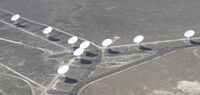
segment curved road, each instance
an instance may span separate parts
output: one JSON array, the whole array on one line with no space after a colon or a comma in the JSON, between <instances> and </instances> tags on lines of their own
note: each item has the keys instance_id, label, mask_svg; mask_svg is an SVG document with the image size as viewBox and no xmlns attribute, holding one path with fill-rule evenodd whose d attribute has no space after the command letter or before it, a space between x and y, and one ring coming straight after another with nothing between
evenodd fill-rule
<instances>
[{"instance_id":1,"label":"curved road","mask_svg":"<svg viewBox=\"0 0 200 95\"><path fill-rule=\"evenodd\" d=\"M69 94L70 95L79 95L80 92L86 87L92 83L96 82L97 81L108 77L121 72L134 68L141 65L146 64L151 61L158 58L162 57L179 49L189 48L193 47L197 47L200 45L184 45L186 46L175 47L171 48L161 49L157 51L157 54L151 56L143 59L141 60L139 60L130 64L125 65L116 69L112 70L97 76L89 78L77 84L72 90Z\"/></svg>"}]
</instances>

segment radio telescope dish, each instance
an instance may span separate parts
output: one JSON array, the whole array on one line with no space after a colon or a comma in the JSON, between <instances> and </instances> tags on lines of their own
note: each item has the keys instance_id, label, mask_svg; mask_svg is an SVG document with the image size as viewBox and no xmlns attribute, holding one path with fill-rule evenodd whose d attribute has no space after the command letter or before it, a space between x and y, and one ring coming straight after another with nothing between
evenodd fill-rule
<instances>
[{"instance_id":1,"label":"radio telescope dish","mask_svg":"<svg viewBox=\"0 0 200 95\"><path fill-rule=\"evenodd\" d=\"M112 39L106 39L102 42L102 46L107 47L112 44L113 40L112 42Z\"/></svg>"},{"instance_id":2,"label":"radio telescope dish","mask_svg":"<svg viewBox=\"0 0 200 95\"><path fill-rule=\"evenodd\" d=\"M85 41L80 44L80 48L85 49L89 47L90 46L90 42L89 41Z\"/></svg>"},{"instance_id":3,"label":"radio telescope dish","mask_svg":"<svg viewBox=\"0 0 200 95\"><path fill-rule=\"evenodd\" d=\"M52 33L53 28L49 26L47 27L42 31L44 35L45 34L48 35L51 31Z\"/></svg>"},{"instance_id":4,"label":"radio telescope dish","mask_svg":"<svg viewBox=\"0 0 200 95\"><path fill-rule=\"evenodd\" d=\"M195 31L193 30L187 30L184 34L184 35L186 38L190 38L194 36L195 35Z\"/></svg>"},{"instance_id":5,"label":"radio telescope dish","mask_svg":"<svg viewBox=\"0 0 200 95\"><path fill-rule=\"evenodd\" d=\"M17 21L20 17L20 15L18 14L16 14L11 17L11 21Z\"/></svg>"},{"instance_id":6,"label":"radio telescope dish","mask_svg":"<svg viewBox=\"0 0 200 95\"><path fill-rule=\"evenodd\" d=\"M78 41L78 37L74 36L68 39L68 44L74 44Z\"/></svg>"},{"instance_id":7,"label":"radio telescope dish","mask_svg":"<svg viewBox=\"0 0 200 95\"><path fill-rule=\"evenodd\" d=\"M69 65L64 65L60 67L59 68L57 71L58 74L62 75L68 72L69 70Z\"/></svg>"},{"instance_id":8,"label":"radio telescope dish","mask_svg":"<svg viewBox=\"0 0 200 95\"><path fill-rule=\"evenodd\" d=\"M145 38L141 35L136 36L133 40L133 42L138 44L142 42L144 39Z\"/></svg>"},{"instance_id":9,"label":"radio telescope dish","mask_svg":"<svg viewBox=\"0 0 200 95\"><path fill-rule=\"evenodd\" d=\"M74 57L75 56L79 56L83 54L84 53L84 49L83 48L79 48L77 49L73 52Z\"/></svg>"}]
</instances>

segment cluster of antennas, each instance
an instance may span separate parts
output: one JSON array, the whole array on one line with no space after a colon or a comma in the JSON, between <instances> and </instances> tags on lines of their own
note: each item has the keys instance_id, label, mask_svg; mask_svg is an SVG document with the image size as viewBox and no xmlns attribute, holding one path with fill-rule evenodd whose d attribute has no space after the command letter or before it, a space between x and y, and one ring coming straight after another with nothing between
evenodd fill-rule
<instances>
[{"instance_id":1,"label":"cluster of antennas","mask_svg":"<svg viewBox=\"0 0 200 95\"><path fill-rule=\"evenodd\" d=\"M88 41L84 41L78 46L80 47L75 50L73 50L73 55L78 58L83 54L90 45L90 42ZM62 76L66 76L64 75L68 72L70 64L68 64L66 65L60 66L57 71L58 74ZM74 46L77 42L78 41L78 37L74 36L70 38L69 38L67 42L68 42L69 46L70 44L73 49L74 47Z\"/></svg>"},{"instance_id":2,"label":"cluster of antennas","mask_svg":"<svg viewBox=\"0 0 200 95\"><path fill-rule=\"evenodd\" d=\"M83 54L90 45L90 41L85 41L81 43L79 47L80 48L78 48L75 50L73 50L73 55L77 57L78 58ZM57 69L58 74L63 75L68 72L69 68L69 65L71 64L60 66L58 70ZM144 36L140 35L137 36L133 38L133 42L137 44L137 45L139 48L144 39ZM192 38L195 34L195 31L193 30L187 30L184 34L184 35L190 43L191 40L191 36ZM108 38L108 39L103 40L101 44L104 48L108 49L108 48L113 42L113 40ZM72 48L74 48L74 46L78 40L78 37L76 36L74 36L68 39L68 44L71 45ZM45 28L44 28L42 32L44 34L48 37L49 37L49 35L53 30L54 29L50 26L49 26ZM20 18L20 15L18 14L16 14L11 17L11 21L13 21L16 25L19 24L18 22Z\"/></svg>"},{"instance_id":3,"label":"cluster of antennas","mask_svg":"<svg viewBox=\"0 0 200 95\"><path fill-rule=\"evenodd\" d=\"M144 38L144 36L140 35L137 36L133 38L133 42L136 43L137 46L140 47L142 42L143 42ZM195 31L193 30L187 30L184 34L184 35L187 39L190 43L191 42L191 38L195 35ZM102 46L106 48L107 48L113 43L112 39L106 39L102 42Z\"/></svg>"},{"instance_id":4,"label":"cluster of antennas","mask_svg":"<svg viewBox=\"0 0 200 95\"><path fill-rule=\"evenodd\" d=\"M193 37L195 33L195 31L193 30L187 30L184 34L184 36L188 39L186 40L191 41L191 37ZM144 38L142 35L140 35L136 36L134 39L133 37L133 42L135 43L140 47L141 42L145 39ZM102 46L106 48L107 48L113 43L112 39L106 39L102 42ZM44 28L42 32L44 34L48 37L49 37L49 35L53 30L53 28L49 26L45 28ZM74 36L75 37L71 37L68 41L68 45L69 44L73 46L78 40L78 37ZM20 20L20 15L18 14L16 14L11 17L11 21L12 21L16 24L18 24L19 18ZM81 43L79 48L83 49L87 49L85 48L89 47L90 43L89 41L84 41L86 42Z\"/></svg>"}]
</instances>

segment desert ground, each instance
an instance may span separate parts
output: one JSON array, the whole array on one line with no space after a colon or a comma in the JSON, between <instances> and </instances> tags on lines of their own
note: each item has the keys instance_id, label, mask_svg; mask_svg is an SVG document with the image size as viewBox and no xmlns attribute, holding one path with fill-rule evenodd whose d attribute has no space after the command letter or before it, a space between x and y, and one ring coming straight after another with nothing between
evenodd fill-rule
<instances>
[{"instance_id":1,"label":"desert ground","mask_svg":"<svg viewBox=\"0 0 200 95\"><path fill-rule=\"evenodd\" d=\"M200 66L199 62L200 58L200 34L199 30L200 22L199 20L200 16L200 0L109 0L0 0L0 89L0 95L200 95L200 78L199 73ZM81 56L77 57L73 55L73 51L78 48L83 41L90 41L90 45ZM58 67L69 64L69 71L63 76L57 73ZM144 39L140 48L133 42L133 38L138 35L143 35ZM194 30L195 34L189 42L184 36L184 32L188 30ZM67 43L68 39L74 36L78 36L78 41L73 47ZM102 41L108 38L112 39L113 43L107 48L101 45ZM43 29L48 26L52 26L53 30L48 36L42 33ZM21 14L17 24L11 21L11 17L16 14Z\"/></svg>"}]
</instances>

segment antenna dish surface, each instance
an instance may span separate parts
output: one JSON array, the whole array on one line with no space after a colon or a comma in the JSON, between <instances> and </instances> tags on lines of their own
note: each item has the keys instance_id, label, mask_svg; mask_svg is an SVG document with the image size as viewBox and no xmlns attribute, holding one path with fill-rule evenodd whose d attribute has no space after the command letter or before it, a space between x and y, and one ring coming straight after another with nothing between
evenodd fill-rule
<instances>
[{"instance_id":1,"label":"antenna dish surface","mask_svg":"<svg viewBox=\"0 0 200 95\"><path fill-rule=\"evenodd\" d=\"M11 21L17 21L20 17L20 15L18 14L16 14L11 17Z\"/></svg>"},{"instance_id":2,"label":"antenna dish surface","mask_svg":"<svg viewBox=\"0 0 200 95\"><path fill-rule=\"evenodd\" d=\"M57 71L58 74L66 74L64 73L68 72L69 68L69 65L64 65L60 67L59 68Z\"/></svg>"},{"instance_id":3,"label":"antenna dish surface","mask_svg":"<svg viewBox=\"0 0 200 95\"><path fill-rule=\"evenodd\" d=\"M141 43L144 39L145 38L141 35L136 36L133 40L133 42L137 43Z\"/></svg>"},{"instance_id":4,"label":"antenna dish surface","mask_svg":"<svg viewBox=\"0 0 200 95\"><path fill-rule=\"evenodd\" d=\"M89 47L90 46L90 42L89 41L85 41L80 44L80 48L85 49Z\"/></svg>"},{"instance_id":5,"label":"antenna dish surface","mask_svg":"<svg viewBox=\"0 0 200 95\"><path fill-rule=\"evenodd\" d=\"M79 56L83 54L84 53L84 49L83 48L79 48L77 49L73 52L74 57L75 56Z\"/></svg>"},{"instance_id":6,"label":"antenna dish surface","mask_svg":"<svg viewBox=\"0 0 200 95\"><path fill-rule=\"evenodd\" d=\"M106 47L112 44L113 40L112 42L112 39L106 39L102 42L102 46Z\"/></svg>"},{"instance_id":7,"label":"antenna dish surface","mask_svg":"<svg viewBox=\"0 0 200 95\"><path fill-rule=\"evenodd\" d=\"M48 33L52 32L53 28L49 26L50 27L46 27L43 31L42 30L43 34L50 34Z\"/></svg>"},{"instance_id":8,"label":"antenna dish surface","mask_svg":"<svg viewBox=\"0 0 200 95\"><path fill-rule=\"evenodd\" d=\"M184 34L185 37L189 38L194 36L195 35L195 31L193 30L187 30Z\"/></svg>"},{"instance_id":9,"label":"antenna dish surface","mask_svg":"<svg viewBox=\"0 0 200 95\"><path fill-rule=\"evenodd\" d=\"M78 41L78 37L74 36L68 39L68 44L73 44L77 42Z\"/></svg>"}]
</instances>

